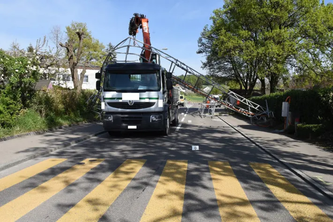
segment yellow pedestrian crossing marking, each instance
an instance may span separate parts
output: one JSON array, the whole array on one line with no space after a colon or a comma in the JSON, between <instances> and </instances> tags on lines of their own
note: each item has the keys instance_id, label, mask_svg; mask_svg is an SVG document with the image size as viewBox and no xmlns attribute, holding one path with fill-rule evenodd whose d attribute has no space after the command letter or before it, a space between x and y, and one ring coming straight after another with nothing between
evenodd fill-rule
<instances>
[{"instance_id":1,"label":"yellow pedestrian crossing marking","mask_svg":"<svg viewBox=\"0 0 333 222\"><path fill-rule=\"evenodd\" d=\"M141 221L181 221L183 208L185 188L186 177L187 167L187 161L178 160L168 160L160 178L149 202L141 219Z\"/></svg>"},{"instance_id":2,"label":"yellow pedestrian crossing marking","mask_svg":"<svg viewBox=\"0 0 333 222\"><path fill-rule=\"evenodd\" d=\"M98 221L106 212L142 168L147 160L141 159L137 160L129 159L123 163L102 182L59 219L59 221ZM152 195L141 218L141 222L152 221L182 221L187 169L189 163L185 160L168 160L159 179ZM228 161L208 161L209 169L218 207L222 221L260 221L255 211ZM0 207L0 221L16 221L83 176L89 171L100 164L104 159L87 159L33 189ZM251 167L290 214L297 221L309 221L324 222L333 220L326 214L269 164L257 163L250 163ZM67 160L65 159L48 159L0 179L0 192L34 176Z\"/></svg>"},{"instance_id":3,"label":"yellow pedestrian crossing marking","mask_svg":"<svg viewBox=\"0 0 333 222\"><path fill-rule=\"evenodd\" d=\"M79 164L54 177L46 182L33 189L12 201L6 204L0 208L0 221L4 221L8 222L17 220L59 192L78 179L88 172L90 170L100 164L104 160L96 159L86 159Z\"/></svg>"},{"instance_id":4,"label":"yellow pedestrian crossing marking","mask_svg":"<svg viewBox=\"0 0 333 222\"><path fill-rule=\"evenodd\" d=\"M146 160L127 160L111 174L100 184L72 208L61 218L57 221L65 221L63 222L72 221L97 221L100 219L110 206L127 186L142 167Z\"/></svg>"},{"instance_id":5,"label":"yellow pedestrian crossing marking","mask_svg":"<svg viewBox=\"0 0 333 222\"><path fill-rule=\"evenodd\" d=\"M209 161L209 167L218 206L222 221L235 221L239 222L246 221L260 221L250 202L247 197L228 162Z\"/></svg>"},{"instance_id":6,"label":"yellow pedestrian crossing marking","mask_svg":"<svg viewBox=\"0 0 333 222\"><path fill-rule=\"evenodd\" d=\"M324 222L333 221L321 210L315 205L295 187L287 180L276 170L272 166L268 164L255 163L251 163L250 165L271 191L283 205L290 213L296 221L309 221Z\"/></svg>"},{"instance_id":7,"label":"yellow pedestrian crossing marking","mask_svg":"<svg viewBox=\"0 0 333 222\"><path fill-rule=\"evenodd\" d=\"M36 175L40 173L65 161L67 159L48 159L29 167L10 175L6 177L0 179L0 192L27 179Z\"/></svg>"}]
</instances>

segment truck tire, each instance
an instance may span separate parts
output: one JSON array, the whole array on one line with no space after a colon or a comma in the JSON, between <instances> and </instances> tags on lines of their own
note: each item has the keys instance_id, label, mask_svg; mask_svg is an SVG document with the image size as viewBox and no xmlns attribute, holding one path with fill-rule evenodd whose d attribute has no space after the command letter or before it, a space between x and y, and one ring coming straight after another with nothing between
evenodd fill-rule
<instances>
[{"instance_id":1,"label":"truck tire","mask_svg":"<svg viewBox=\"0 0 333 222\"><path fill-rule=\"evenodd\" d=\"M163 135L168 136L169 135L170 125L170 120L169 113L168 113L167 117L165 121L166 121L165 124L163 132Z\"/></svg>"}]
</instances>

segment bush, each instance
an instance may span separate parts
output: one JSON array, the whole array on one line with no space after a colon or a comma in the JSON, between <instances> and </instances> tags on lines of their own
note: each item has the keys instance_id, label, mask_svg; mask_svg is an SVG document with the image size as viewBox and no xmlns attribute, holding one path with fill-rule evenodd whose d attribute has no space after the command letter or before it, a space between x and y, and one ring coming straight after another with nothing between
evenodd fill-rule
<instances>
[{"instance_id":1,"label":"bush","mask_svg":"<svg viewBox=\"0 0 333 222\"><path fill-rule=\"evenodd\" d=\"M10 126L4 127L0 127L0 138L3 137L27 132L45 130L59 126L72 124L74 123L90 121L98 119L98 115L94 112L99 105L89 106L86 103L89 98L95 92L92 90L84 90L79 94L72 90L65 90L58 89L45 92L37 92L34 98L31 102L32 106L28 109L22 109L16 112L15 119L12 119Z\"/></svg>"},{"instance_id":2,"label":"bush","mask_svg":"<svg viewBox=\"0 0 333 222\"><path fill-rule=\"evenodd\" d=\"M14 123L14 127L15 131L19 132L23 132L40 130L45 129L45 121L35 110L29 109L27 110L21 110L20 114L17 118Z\"/></svg>"},{"instance_id":3,"label":"bush","mask_svg":"<svg viewBox=\"0 0 333 222\"><path fill-rule=\"evenodd\" d=\"M331 129L333 126L333 88L327 89L322 89L302 91L303 90L292 90L282 93L276 93L268 95L257 97L252 97L251 100L265 107L266 107L265 99L268 103L270 110L274 112L275 117L277 121L282 123L285 119L281 116L282 106L282 102L284 102L289 95L291 97L290 110L294 115L299 115L301 123L312 124L322 124L326 125Z\"/></svg>"},{"instance_id":4,"label":"bush","mask_svg":"<svg viewBox=\"0 0 333 222\"><path fill-rule=\"evenodd\" d=\"M298 138L305 139L311 139L316 138L323 134L325 131L325 126L321 124L298 124L296 128L296 135Z\"/></svg>"},{"instance_id":5,"label":"bush","mask_svg":"<svg viewBox=\"0 0 333 222\"><path fill-rule=\"evenodd\" d=\"M0 117L0 127L5 127L7 128L12 126L16 118L19 111L23 108L29 108L30 104L35 92L34 88L35 84L38 79L40 75L38 68L38 64L35 58L19 57L14 57L7 55L4 51L0 50Z\"/></svg>"},{"instance_id":6,"label":"bush","mask_svg":"<svg viewBox=\"0 0 333 222\"><path fill-rule=\"evenodd\" d=\"M66 119L71 119L75 121L91 120L96 119L97 115L94 113L95 107L88 106L86 103L90 96L94 94L94 90L82 90L80 94L77 94L77 92L72 90L68 91L68 90L55 89L47 92L39 92L36 96L34 100L34 108L42 117L47 119L51 123L58 125L58 123L54 120L59 118Z\"/></svg>"}]
</instances>

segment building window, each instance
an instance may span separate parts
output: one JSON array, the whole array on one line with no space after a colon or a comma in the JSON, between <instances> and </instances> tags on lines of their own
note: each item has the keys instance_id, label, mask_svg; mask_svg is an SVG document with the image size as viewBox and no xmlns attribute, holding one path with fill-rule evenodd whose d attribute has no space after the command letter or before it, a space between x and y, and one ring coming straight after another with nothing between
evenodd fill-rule
<instances>
[{"instance_id":1,"label":"building window","mask_svg":"<svg viewBox=\"0 0 333 222\"><path fill-rule=\"evenodd\" d=\"M85 75L84 78L83 82L88 82L88 75Z\"/></svg>"},{"instance_id":2,"label":"building window","mask_svg":"<svg viewBox=\"0 0 333 222\"><path fill-rule=\"evenodd\" d=\"M63 74L63 76L62 80L65 81L72 81L71 75L69 74Z\"/></svg>"}]
</instances>

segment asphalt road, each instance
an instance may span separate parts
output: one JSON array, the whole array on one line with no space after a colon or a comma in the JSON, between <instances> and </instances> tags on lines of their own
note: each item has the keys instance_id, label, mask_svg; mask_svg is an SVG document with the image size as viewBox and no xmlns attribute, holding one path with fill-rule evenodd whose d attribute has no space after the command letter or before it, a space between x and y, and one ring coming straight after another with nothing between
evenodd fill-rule
<instances>
[{"instance_id":1,"label":"asphalt road","mask_svg":"<svg viewBox=\"0 0 333 222\"><path fill-rule=\"evenodd\" d=\"M68 148L57 151L41 158L37 158L0 172L0 221L118 221L122 222L143 221L274 221L333 221L333 202L325 197L216 117L200 117L194 108L181 110L181 124L177 127L172 127L170 136L166 137L155 133L137 133L133 132L116 135L111 137L106 133Z\"/></svg>"}]
</instances>

